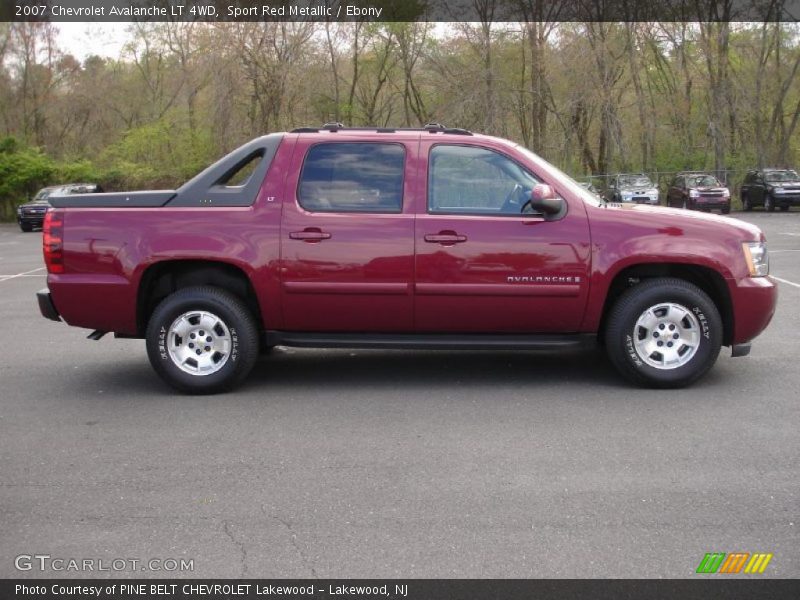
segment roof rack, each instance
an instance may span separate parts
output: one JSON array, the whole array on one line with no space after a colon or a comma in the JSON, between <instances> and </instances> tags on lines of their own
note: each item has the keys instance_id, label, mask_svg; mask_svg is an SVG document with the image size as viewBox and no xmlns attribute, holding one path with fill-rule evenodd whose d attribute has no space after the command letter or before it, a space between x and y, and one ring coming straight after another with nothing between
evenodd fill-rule
<instances>
[{"instance_id":1,"label":"roof rack","mask_svg":"<svg viewBox=\"0 0 800 600\"><path fill-rule=\"evenodd\" d=\"M367 127L345 127L342 123L336 122L329 122L320 127L301 127L291 130L290 133L317 133L322 131L326 131L334 133L340 131L360 131L382 133L411 132L417 131L421 132L450 134L459 135L474 135L471 131L460 128L450 128L438 123L429 123L420 128Z\"/></svg>"}]
</instances>

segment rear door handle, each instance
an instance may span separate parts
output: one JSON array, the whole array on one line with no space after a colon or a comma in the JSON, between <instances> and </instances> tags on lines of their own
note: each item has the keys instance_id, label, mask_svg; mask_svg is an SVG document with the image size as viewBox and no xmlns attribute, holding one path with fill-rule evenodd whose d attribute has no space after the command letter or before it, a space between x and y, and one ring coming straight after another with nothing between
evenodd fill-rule
<instances>
[{"instance_id":1,"label":"rear door handle","mask_svg":"<svg viewBox=\"0 0 800 600\"><path fill-rule=\"evenodd\" d=\"M427 234L424 236L424 240L429 243L438 243L444 245L453 245L457 243L462 243L467 241L467 236L456 233L452 231L442 231L437 234Z\"/></svg>"},{"instance_id":2,"label":"rear door handle","mask_svg":"<svg viewBox=\"0 0 800 600\"><path fill-rule=\"evenodd\" d=\"M290 239L299 240L310 243L314 243L331 238L331 234L320 230L319 228L309 227L302 231L292 232L289 235Z\"/></svg>"}]
</instances>

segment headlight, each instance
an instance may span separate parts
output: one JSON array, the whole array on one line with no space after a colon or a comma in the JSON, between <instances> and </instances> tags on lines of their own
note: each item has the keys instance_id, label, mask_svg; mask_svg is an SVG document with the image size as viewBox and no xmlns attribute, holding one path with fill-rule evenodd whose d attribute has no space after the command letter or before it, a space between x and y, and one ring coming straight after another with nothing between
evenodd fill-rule
<instances>
[{"instance_id":1,"label":"headlight","mask_svg":"<svg viewBox=\"0 0 800 600\"><path fill-rule=\"evenodd\" d=\"M648 195L658 195L658 189L654 188L647 192Z\"/></svg>"},{"instance_id":2,"label":"headlight","mask_svg":"<svg viewBox=\"0 0 800 600\"><path fill-rule=\"evenodd\" d=\"M749 271L750 277L759 277L769 275L769 260L766 243L760 242L744 242L742 246Z\"/></svg>"},{"instance_id":3,"label":"headlight","mask_svg":"<svg viewBox=\"0 0 800 600\"><path fill-rule=\"evenodd\" d=\"M728 188L724 188L723 191L722 196L725 198L730 198L730 191Z\"/></svg>"},{"instance_id":4,"label":"headlight","mask_svg":"<svg viewBox=\"0 0 800 600\"><path fill-rule=\"evenodd\" d=\"M689 192L689 197L694 198L698 198L700 195L698 190L694 189L690 189Z\"/></svg>"}]
</instances>

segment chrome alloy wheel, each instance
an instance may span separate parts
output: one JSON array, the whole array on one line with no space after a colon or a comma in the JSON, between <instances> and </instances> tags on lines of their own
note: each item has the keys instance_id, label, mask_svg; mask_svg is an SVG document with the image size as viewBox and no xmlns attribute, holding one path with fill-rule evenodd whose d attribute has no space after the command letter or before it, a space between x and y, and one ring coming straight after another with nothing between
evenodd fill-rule
<instances>
[{"instance_id":1,"label":"chrome alloy wheel","mask_svg":"<svg viewBox=\"0 0 800 600\"><path fill-rule=\"evenodd\" d=\"M200 376L212 374L220 370L226 363L231 353L232 337L227 325L218 316L206 311L191 311L182 314L174 320L167 333L166 343L169 355L174 364L184 372Z\"/></svg>"},{"instance_id":2,"label":"chrome alloy wheel","mask_svg":"<svg viewBox=\"0 0 800 600\"><path fill-rule=\"evenodd\" d=\"M641 314L634 327L633 333L634 345L637 353L644 363L652 367L665 370L675 369L688 363L695 355L699 347L702 334L700 324L696 316L685 307L672 303L662 303L650 307Z\"/></svg>"}]
</instances>

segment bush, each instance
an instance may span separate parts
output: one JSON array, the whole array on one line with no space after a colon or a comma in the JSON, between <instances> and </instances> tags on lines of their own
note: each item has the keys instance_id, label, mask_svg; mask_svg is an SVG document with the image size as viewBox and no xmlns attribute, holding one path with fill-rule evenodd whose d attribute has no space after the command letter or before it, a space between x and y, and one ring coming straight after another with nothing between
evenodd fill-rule
<instances>
[{"instance_id":1,"label":"bush","mask_svg":"<svg viewBox=\"0 0 800 600\"><path fill-rule=\"evenodd\" d=\"M56 169L54 162L37 148L23 146L13 137L0 138L0 217L4 220L10 220L14 218L16 206L28 200L40 188L48 184L54 176Z\"/></svg>"}]
</instances>

